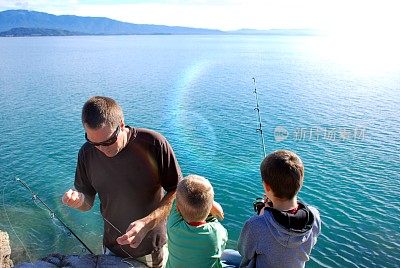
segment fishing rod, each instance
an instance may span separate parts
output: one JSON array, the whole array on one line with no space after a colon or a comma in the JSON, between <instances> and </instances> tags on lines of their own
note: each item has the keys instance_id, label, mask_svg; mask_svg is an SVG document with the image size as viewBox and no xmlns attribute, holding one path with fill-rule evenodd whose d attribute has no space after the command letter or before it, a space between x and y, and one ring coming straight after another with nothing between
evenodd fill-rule
<instances>
[{"instance_id":1,"label":"fishing rod","mask_svg":"<svg viewBox=\"0 0 400 268\"><path fill-rule=\"evenodd\" d=\"M262 122L260 112L259 100L257 91L256 82L255 78L253 76L254 89L253 93L255 94L256 102L256 107L253 109L257 111L258 123L258 128L255 130L260 133L260 137L263 151L264 155L264 159L266 156L266 150L264 136L262 126ZM267 197L261 198L263 197L257 197L253 203L253 209L259 216L261 209L265 207L265 203L269 200Z\"/></svg>"},{"instance_id":2,"label":"fishing rod","mask_svg":"<svg viewBox=\"0 0 400 268\"><path fill-rule=\"evenodd\" d=\"M260 133L260 136L263 150L264 156L265 158L266 156L266 150L264 136L262 126L262 122L260 112L259 102L255 78L253 76L254 89L253 93L255 93L256 103L256 107L253 109L257 111L258 121L258 128L255 130Z\"/></svg>"},{"instance_id":3,"label":"fishing rod","mask_svg":"<svg viewBox=\"0 0 400 268\"><path fill-rule=\"evenodd\" d=\"M18 178L16 178L16 182L17 181L23 185L32 195L32 199L34 200L38 200L41 204L43 204L48 211L49 211L52 218L56 218L68 231L71 234L88 250L91 254L94 254L86 244L69 228L55 213L45 202L41 200L37 194L35 194L25 182Z\"/></svg>"}]
</instances>

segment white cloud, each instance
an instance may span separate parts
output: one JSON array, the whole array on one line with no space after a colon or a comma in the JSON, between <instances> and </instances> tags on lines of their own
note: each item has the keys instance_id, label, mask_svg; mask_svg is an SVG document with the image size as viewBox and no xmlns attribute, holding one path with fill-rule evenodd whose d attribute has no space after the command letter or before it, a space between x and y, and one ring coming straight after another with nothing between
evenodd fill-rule
<instances>
[{"instance_id":1,"label":"white cloud","mask_svg":"<svg viewBox=\"0 0 400 268\"><path fill-rule=\"evenodd\" d=\"M79 0L34 0L0 0L0 10L15 9L23 9L32 10L51 13L55 13L57 12L61 14L65 14L73 10L77 6L79 5Z\"/></svg>"}]
</instances>

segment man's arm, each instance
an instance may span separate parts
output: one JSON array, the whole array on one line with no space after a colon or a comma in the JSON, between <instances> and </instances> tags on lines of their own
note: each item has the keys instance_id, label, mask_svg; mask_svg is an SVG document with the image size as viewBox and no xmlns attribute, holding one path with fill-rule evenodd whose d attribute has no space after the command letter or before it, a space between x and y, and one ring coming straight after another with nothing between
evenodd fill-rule
<instances>
[{"instance_id":1,"label":"man's arm","mask_svg":"<svg viewBox=\"0 0 400 268\"><path fill-rule=\"evenodd\" d=\"M155 210L145 217L141 219L135 221L130 224L125 234L117 238L118 244L123 245L129 245L133 248L137 248L147 233L155 227L159 223L167 218L170 212L175 195L176 191L167 192L160 202L159 206Z\"/></svg>"},{"instance_id":2,"label":"man's arm","mask_svg":"<svg viewBox=\"0 0 400 268\"><path fill-rule=\"evenodd\" d=\"M84 194L73 189L69 189L63 196L62 198L62 202L66 205L72 208L74 208L82 211L86 211L90 210L93 206L94 201L94 197L87 195Z\"/></svg>"}]
</instances>

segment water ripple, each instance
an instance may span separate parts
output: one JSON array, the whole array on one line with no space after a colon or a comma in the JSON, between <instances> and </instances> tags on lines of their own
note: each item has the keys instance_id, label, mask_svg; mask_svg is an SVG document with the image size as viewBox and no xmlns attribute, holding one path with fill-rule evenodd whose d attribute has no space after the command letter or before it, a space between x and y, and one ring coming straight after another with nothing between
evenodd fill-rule
<instances>
[{"instance_id":1,"label":"water ripple","mask_svg":"<svg viewBox=\"0 0 400 268\"><path fill-rule=\"evenodd\" d=\"M398 108L400 103L399 74L397 70L380 75L360 76L311 52L307 47L315 41L315 37L244 36L207 37L185 36L119 36L115 37L25 38L7 38L0 42L1 59L0 66L0 123L3 139L0 149L0 186L4 187L8 182L4 207L33 257L41 257L55 250L62 252L79 252L76 242L48 219L48 214L33 204L28 193L11 181L16 177L23 179L75 230L94 248L100 252L102 225L96 202L96 208L84 215L63 206L59 196L73 184L77 152L84 139L80 116L81 105L91 95L108 95L118 100L124 109L126 122L131 125L156 129L170 140L184 173L197 173L208 177L215 188L216 200L222 204L227 216L223 223L229 232L228 246L234 248L244 222L254 214L252 201L263 194L259 168L262 157L253 90L252 77L257 79L267 152L284 148L298 152L305 165L305 183L299 195L300 199L318 208L323 222L322 233L307 265L313 267L398 267L400 256L399 218L400 208L399 182L400 167L397 154L400 149ZM340 138L338 132L336 138L301 136L300 132L311 128L330 129L348 128L352 136L357 129L365 129L364 135L347 139ZM286 140L279 142L275 140L274 129L279 125L290 131ZM20 244L12 243L14 252L23 259L28 257ZM201 69L197 76L187 76L200 62L207 62L207 68ZM10 232L10 226L5 220L4 210L0 210L0 228ZM30 221L22 222L17 219L22 215ZM10 234L12 241L17 241L14 234Z\"/></svg>"}]
</instances>

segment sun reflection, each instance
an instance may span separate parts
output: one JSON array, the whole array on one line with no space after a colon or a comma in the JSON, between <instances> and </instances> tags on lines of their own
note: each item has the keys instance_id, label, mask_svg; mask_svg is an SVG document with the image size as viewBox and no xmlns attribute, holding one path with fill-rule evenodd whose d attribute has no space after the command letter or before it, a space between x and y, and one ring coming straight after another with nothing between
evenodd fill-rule
<instances>
[{"instance_id":1,"label":"sun reflection","mask_svg":"<svg viewBox=\"0 0 400 268\"><path fill-rule=\"evenodd\" d=\"M314 44L312 46L315 52L322 57L352 71L362 74L376 74L388 72L398 72L400 69L400 35L398 29L400 21L397 13L400 6L400 2L388 0L380 1L350 1L348 2L338 1L342 4L334 5L331 14L327 14L324 27L324 37Z\"/></svg>"},{"instance_id":2,"label":"sun reflection","mask_svg":"<svg viewBox=\"0 0 400 268\"><path fill-rule=\"evenodd\" d=\"M314 51L321 57L329 61L342 66L343 68L347 68L354 72L367 75L373 73L377 74L387 72L400 71L400 54L399 50L400 44L400 39L397 33L374 32L368 33L354 31L352 32L345 32L330 34L320 38L319 41L312 45Z\"/></svg>"}]
</instances>

